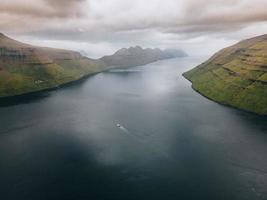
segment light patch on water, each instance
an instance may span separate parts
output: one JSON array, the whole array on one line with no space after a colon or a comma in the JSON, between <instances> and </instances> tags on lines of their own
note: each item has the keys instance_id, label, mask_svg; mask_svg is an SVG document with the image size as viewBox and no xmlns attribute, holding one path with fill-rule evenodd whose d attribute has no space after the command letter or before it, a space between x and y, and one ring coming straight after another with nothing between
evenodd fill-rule
<instances>
[{"instance_id":1,"label":"light patch on water","mask_svg":"<svg viewBox=\"0 0 267 200\"><path fill-rule=\"evenodd\" d=\"M141 70L130 68L128 69L112 69L107 72L112 73L123 73L136 72L140 72L140 73L144 71L140 69Z\"/></svg>"}]
</instances>

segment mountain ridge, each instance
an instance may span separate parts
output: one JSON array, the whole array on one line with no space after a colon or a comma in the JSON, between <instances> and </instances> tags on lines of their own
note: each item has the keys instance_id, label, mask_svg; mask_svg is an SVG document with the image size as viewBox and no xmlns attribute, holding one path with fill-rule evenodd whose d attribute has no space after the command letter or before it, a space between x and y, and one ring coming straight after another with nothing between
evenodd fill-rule
<instances>
[{"instance_id":1,"label":"mountain ridge","mask_svg":"<svg viewBox=\"0 0 267 200\"><path fill-rule=\"evenodd\" d=\"M198 92L214 101L237 108L263 115L267 115L267 34L259 36L241 41L234 45L223 49L215 54L208 60L195 68L183 74L186 78L192 82L192 87Z\"/></svg>"},{"instance_id":2,"label":"mountain ridge","mask_svg":"<svg viewBox=\"0 0 267 200\"><path fill-rule=\"evenodd\" d=\"M69 50L60 49L45 47L40 47L19 42L0 33L0 98L20 95L54 88L79 80L84 77L116 67L125 67L136 66L150 63L162 59L167 59L163 56L159 56L160 54L155 55L153 51L161 52L161 50L153 50L144 56L142 54L144 50L140 47L131 47L127 49L125 48L118 51L113 56L103 57L108 59L91 59L78 52ZM129 51L128 55L122 52L124 51ZM133 59L129 61L129 55ZM118 55L121 59L116 59Z\"/></svg>"},{"instance_id":3,"label":"mountain ridge","mask_svg":"<svg viewBox=\"0 0 267 200\"><path fill-rule=\"evenodd\" d=\"M124 48L120 49L114 53L115 54L109 56L105 56L99 59L108 65L111 66L128 67L142 65L148 64L155 61L167 59L187 56L187 54L181 50L176 49L172 49L162 50L158 48L153 49L151 48L143 48L139 46L134 46L136 47Z\"/></svg>"}]
</instances>

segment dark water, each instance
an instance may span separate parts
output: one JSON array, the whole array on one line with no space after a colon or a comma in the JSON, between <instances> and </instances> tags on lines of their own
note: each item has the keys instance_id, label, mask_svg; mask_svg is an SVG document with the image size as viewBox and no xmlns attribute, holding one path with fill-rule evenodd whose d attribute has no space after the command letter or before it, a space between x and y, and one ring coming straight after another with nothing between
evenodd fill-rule
<instances>
[{"instance_id":1,"label":"dark water","mask_svg":"<svg viewBox=\"0 0 267 200\"><path fill-rule=\"evenodd\" d=\"M267 199L267 118L261 117L216 104L199 95L190 88L190 83L182 77L181 73L200 63L206 58L188 58L164 61L145 66L124 70L115 70L93 76L87 80L59 90L0 103L0 200L7 200L129 200L188 200L192 199L233 200L242 200ZM118 122L123 127L117 127Z\"/></svg>"}]
</instances>

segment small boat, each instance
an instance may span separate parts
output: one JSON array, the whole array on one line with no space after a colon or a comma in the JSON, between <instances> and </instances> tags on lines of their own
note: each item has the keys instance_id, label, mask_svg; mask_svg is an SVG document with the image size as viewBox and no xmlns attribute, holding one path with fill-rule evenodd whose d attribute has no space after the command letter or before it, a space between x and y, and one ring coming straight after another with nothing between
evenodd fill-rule
<instances>
[{"instance_id":1,"label":"small boat","mask_svg":"<svg viewBox=\"0 0 267 200\"><path fill-rule=\"evenodd\" d=\"M117 124L117 127L121 128L122 126L119 124Z\"/></svg>"}]
</instances>

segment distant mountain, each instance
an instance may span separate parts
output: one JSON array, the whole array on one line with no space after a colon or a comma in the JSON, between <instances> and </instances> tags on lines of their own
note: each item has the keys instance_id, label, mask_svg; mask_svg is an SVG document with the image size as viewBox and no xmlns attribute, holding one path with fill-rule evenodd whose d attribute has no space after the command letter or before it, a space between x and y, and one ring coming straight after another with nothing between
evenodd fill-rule
<instances>
[{"instance_id":1,"label":"distant mountain","mask_svg":"<svg viewBox=\"0 0 267 200\"><path fill-rule=\"evenodd\" d=\"M267 115L267 35L257 37L242 41L235 45L224 49L217 53L207 61L194 69L184 74L185 77L191 81L195 90L215 101L238 108L260 114Z\"/></svg>"},{"instance_id":2,"label":"distant mountain","mask_svg":"<svg viewBox=\"0 0 267 200\"><path fill-rule=\"evenodd\" d=\"M87 52L83 50L79 50L79 53L83 56L88 57L88 53Z\"/></svg>"},{"instance_id":3,"label":"distant mountain","mask_svg":"<svg viewBox=\"0 0 267 200\"><path fill-rule=\"evenodd\" d=\"M173 58L178 57L182 57L187 56L186 53L181 50L171 49L164 50L147 48L148 49L143 49L142 47L138 46L135 47L125 48L119 50L114 54L110 56L105 56L100 59L101 60L108 66L127 67L138 66L147 64L160 60Z\"/></svg>"},{"instance_id":4,"label":"distant mountain","mask_svg":"<svg viewBox=\"0 0 267 200\"><path fill-rule=\"evenodd\" d=\"M98 61L93 60L83 57L80 53L72 51L34 46L22 43L14 40L0 33L0 97L11 96L42 90L49 88L57 87L58 86L80 78L88 74L100 71L104 69L104 64L102 64Z\"/></svg>"},{"instance_id":5,"label":"distant mountain","mask_svg":"<svg viewBox=\"0 0 267 200\"><path fill-rule=\"evenodd\" d=\"M175 51L171 50L167 51L162 51L159 49L143 49L140 47L125 49L121 49L111 56L107 56L97 60L90 59L82 55L85 51L78 52L60 49L33 46L19 42L8 37L3 34L0 34L0 97L5 97L14 96L47 89L54 88L67 83L80 79L85 76L115 67L126 67L147 64L155 61L180 56L178 55L184 56L183 52Z\"/></svg>"}]
</instances>

